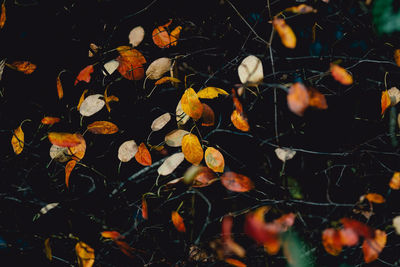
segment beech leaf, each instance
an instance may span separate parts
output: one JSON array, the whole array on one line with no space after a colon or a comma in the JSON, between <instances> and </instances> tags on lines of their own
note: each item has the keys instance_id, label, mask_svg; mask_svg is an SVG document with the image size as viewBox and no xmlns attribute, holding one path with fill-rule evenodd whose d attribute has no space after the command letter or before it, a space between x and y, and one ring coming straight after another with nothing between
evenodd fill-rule
<instances>
[{"instance_id":1,"label":"beech leaf","mask_svg":"<svg viewBox=\"0 0 400 267\"><path fill-rule=\"evenodd\" d=\"M209 168L215 172L221 172L221 174L224 170L225 165L224 158L220 151L212 147L208 147L205 152L205 157L204 155L205 161L206 163Z\"/></svg>"},{"instance_id":2,"label":"beech leaf","mask_svg":"<svg viewBox=\"0 0 400 267\"><path fill-rule=\"evenodd\" d=\"M95 258L94 249L85 243L81 241L80 241L76 244L75 249L78 261L78 266L81 267L92 267L95 261Z\"/></svg>"},{"instance_id":3,"label":"beech leaf","mask_svg":"<svg viewBox=\"0 0 400 267\"><path fill-rule=\"evenodd\" d=\"M284 162L291 159L295 156L296 153L297 152L288 148L276 148L275 151L276 154L279 159Z\"/></svg>"},{"instance_id":4,"label":"beech leaf","mask_svg":"<svg viewBox=\"0 0 400 267\"><path fill-rule=\"evenodd\" d=\"M173 224L178 231L181 232L186 232L186 229L184 224L183 219L177 211L172 211L171 216L171 217Z\"/></svg>"}]
</instances>

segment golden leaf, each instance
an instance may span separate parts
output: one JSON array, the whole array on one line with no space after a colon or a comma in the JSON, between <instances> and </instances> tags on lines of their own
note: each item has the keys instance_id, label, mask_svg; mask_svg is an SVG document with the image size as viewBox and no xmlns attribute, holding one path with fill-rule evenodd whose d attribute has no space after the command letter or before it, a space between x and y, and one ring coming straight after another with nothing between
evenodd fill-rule
<instances>
[{"instance_id":1,"label":"golden leaf","mask_svg":"<svg viewBox=\"0 0 400 267\"><path fill-rule=\"evenodd\" d=\"M223 172L225 164L223 155L216 149L212 147L208 147L205 152L205 157L204 155L205 161L206 163L209 168L215 172Z\"/></svg>"},{"instance_id":2,"label":"golden leaf","mask_svg":"<svg viewBox=\"0 0 400 267\"><path fill-rule=\"evenodd\" d=\"M196 93L192 88L187 88L182 96L181 101L182 108L183 110L187 115L195 120L197 120L201 118L203 110L203 106L198 97Z\"/></svg>"},{"instance_id":3,"label":"golden leaf","mask_svg":"<svg viewBox=\"0 0 400 267\"><path fill-rule=\"evenodd\" d=\"M95 121L87 126L87 130L95 134L113 134L119 131L118 127L115 124L107 121Z\"/></svg>"},{"instance_id":4,"label":"golden leaf","mask_svg":"<svg viewBox=\"0 0 400 267\"><path fill-rule=\"evenodd\" d=\"M95 259L94 249L85 243L81 241L80 241L76 244L75 249L78 260L78 266L81 267L92 267L94 263Z\"/></svg>"},{"instance_id":5,"label":"golden leaf","mask_svg":"<svg viewBox=\"0 0 400 267\"><path fill-rule=\"evenodd\" d=\"M347 71L347 70L336 64L331 64L330 70L331 72L332 77L337 81L344 85L351 85L353 82L353 78Z\"/></svg>"},{"instance_id":6,"label":"golden leaf","mask_svg":"<svg viewBox=\"0 0 400 267\"><path fill-rule=\"evenodd\" d=\"M23 151L24 145L24 133L22 129L21 124L18 128L13 131L13 135L11 139L11 143L15 154L18 155Z\"/></svg>"},{"instance_id":7,"label":"golden leaf","mask_svg":"<svg viewBox=\"0 0 400 267\"><path fill-rule=\"evenodd\" d=\"M212 99L217 97L221 94L222 95L229 95L225 90L215 87L208 87L201 89L198 93L197 91L197 95L199 98Z\"/></svg>"},{"instance_id":8,"label":"golden leaf","mask_svg":"<svg viewBox=\"0 0 400 267\"><path fill-rule=\"evenodd\" d=\"M203 150L199 140L196 135L192 134L186 134L182 139L182 151L186 160L195 165L197 165L202 161L203 157Z\"/></svg>"},{"instance_id":9,"label":"golden leaf","mask_svg":"<svg viewBox=\"0 0 400 267\"><path fill-rule=\"evenodd\" d=\"M274 28L278 33L281 39L282 43L285 47L290 48L292 49L296 47L296 37L291 27L286 24L285 20L280 18L274 17L274 18L272 23Z\"/></svg>"}]
</instances>

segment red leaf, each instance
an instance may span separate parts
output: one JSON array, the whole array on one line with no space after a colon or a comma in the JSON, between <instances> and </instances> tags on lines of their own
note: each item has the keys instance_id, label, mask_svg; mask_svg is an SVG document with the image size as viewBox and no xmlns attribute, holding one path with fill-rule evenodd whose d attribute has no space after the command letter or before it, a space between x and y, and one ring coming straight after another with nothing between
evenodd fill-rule
<instances>
[{"instance_id":1,"label":"red leaf","mask_svg":"<svg viewBox=\"0 0 400 267\"><path fill-rule=\"evenodd\" d=\"M139 147L137 153L135 154L135 158L138 163L144 166L150 166L152 163L152 159L149 151L144 143L142 142Z\"/></svg>"},{"instance_id":2,"label":"red leaf","mask_svg":"<svg viewBox=\"0 0 400 267\"><path fill-rule=\"evenodd\" d=\"M88 66L81 70L76 79L74 83L75 86L79 81L86 81L84 82L89 83L91 79L91 73L93 73L94 69L93 70L93 65L88 65Z\"/></svg>"},{"instance_id":3,"label":"red leaf","mask_svg":"<svg viewBox=\"0 0 400 267\"><path fill-rule=\"evenodd\" d=\"M180 232L186 232L186 229L184 224L183 219L179 214L177 211L172 211L171 216L172 221L176 229Z\"/></svg>"},{"instance_id":4,"label":"red leaf","mask_svg":"<svg viewBox=\"0 0 400 267\"><path fill-rule=\"evenodd\" d=\"M233 172L225 172L221 177L221 183L229 190L236 192L246 192L251 190L254 189L254 185L252 181L247 177L243 175Z\"/></svg>"},{"instance_id":5,"label":"red leaf","mask_svg":"<svg viewBox=\"0 0 400 267\"><path fill-rule=\"evenodd\" d=\"M345 229L348 228L354 231L356 234L365 238L372 238L374 235L374 233L371 227L368 226L363 223L353 219L345 218L343 218L340 220L343 225Z\"/></svg>"},{"instance_id":6,"label":"red leaf","mask_svg":"<svg viewBox=\"0 0 400 267\"><path fill-rule=\"evenodd\" d=\"M125 237L120 235L122 234L118 233L120 232L114 231L103 231L102 233L101 231L101 235L105 238L109 238L113 240L113 241L115 240L122 239Z\"/></svg>"}]
</instances>

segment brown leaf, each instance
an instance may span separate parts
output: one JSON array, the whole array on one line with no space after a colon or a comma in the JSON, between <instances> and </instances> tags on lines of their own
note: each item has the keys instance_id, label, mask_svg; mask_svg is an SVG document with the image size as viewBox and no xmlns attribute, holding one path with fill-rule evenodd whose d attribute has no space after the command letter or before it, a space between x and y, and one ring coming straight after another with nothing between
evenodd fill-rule
<instances>
[{"instance_id":1,"label":"brown leaf","mask_svg":"<svg viewBox=\"0 0 400 267\"><path fill-rule=\"evenodd\" d=\"M15 154L18 155L23 151L24 145L24 133L22 129L21 124L18 128L13 131L13 135L11 139L12 148L13 148Z\"/></svg>"},{"instance_id":2,"label":"brown leaf","mask_svg":"<svg viewBox=\"0 0 400 267\"><path fill-rule=\"evenodd\" d=\"M286 24L285 20L280 18L274 17L273 21L272 22L274 28L278 33L281 39L283 45L288 48L292 49L296 47L296 37L291 27Z\"/></svg>"},{"instance_id":3,"label":"brown leaf","mask_svg":"<svg viewBox=\"0 0 400 267\"><path fill-rule=\"evenodd\" d=\"M68 189L69 186L69 183L70 175L75 166L77 162L76 160L71 160L66 164L65 169L65 183Z\"/></svg>"},{"instance_id":4,"label":"brown leaf","mask_svg":"<svg viewBox=\"0 0 400 267\"><path fill-rule=\"evenodd\" d=\"M395 172L392 177L389 183L390 188L394 189L395 190L399 190L400 188L400 172Z\"/></svg>"},{"instance_id":5,"label":"brown leaf","mask_svg":"<svg viewBox=\"0 0 400 267\"><path fill-rule=\"evenodd\" d=\"M243 113L239 113L236 109L232 112L231 116L231 120L234 126L238 129L242 131L247 132L250 130L250 126L249 126L247 118L245 117Z\"/></svg>"},{"instance_id":6,"label":"brown leaf","mask_svg":"<svg viewBox=\"0 0 400 267\"><path fill-rule=\"evenodd\" d=\"M10 65L16 70L22 72L25 74L30 74L34 72L37 67L36 65L30 62L26 61L18 61L14 62Z\"/></svg>"},{"instance_id":7,"label":"brown leaf","mask_svg":"<svg viewBox=\"0 0 400 267\"><path fill-rule=\"evenodd\" d=\"M89 65L82 69L76 78L74 84L75 85L80 81L86 81L84 82L89 83L91 79L91 74L92 74L94 70L93 65Z\"/></svg>"},{"instance_id":8,"label":"brown leaf","mask_svg":"<svg viewBox=\"0 0 400 267\"><path fill-rule=\"evenodd\" d=\"M150 166L152 163L152 161L150 153L145 144L143 142L139 145L137 153L135 154L135 158L138 163L144 166Z\"/></svg>"},{"instance_id":9,"label":"brown leaf","mask_svg":"<svg viewBox=\"0 0 400 267\"><path fill-rule=\"evenodd\" d=\"M152 35L153 42L159 47L162 48L166 48L170 47L171 41L170 36L165 27L168 27L172 22L172 20L169 21L169 22L164 25L160 26L159 26L153 30Z\"/></svg>"},{"instance_id":10,"label":"brown leaf","mask_svg":"<svg viewBox=\"0 0 400 267\"><path fill-rule=\"evenodd\" d=\"M212 147L208 147L205 152L205 161L208 167L215 172L221 172L221 174L224 170L225 164L223 155L216 149Z\"/></svg>"},{"instance_id":11,"label":"brown leaf","mask_svg":"<svg viewBox=\"0 0 400 267\"><path fill-rule=\"evenodd\" d=\"M196 93L192 88L187 88L182 96L181 101L182 108L183 110L187 115L195 120L197 120L201 118L203 111L203 106L198 97Z\"/></svg>"},{"instance_id":12,"label":"brown leaf","mask_svg":"<svg viewBox=\"0 0 400 267\"><path fill-rule=\"evenodd\" d=\"M186 229L184 224L183 219L179 214L177 211L172 211L171 216L172 221L176 229L180 232L186 232Z\"/></svg>"},{"instance_id":13,"label":"brown leaf","mask_svg":"<svg viewBox=\"0 0 400 267\"><path fill-rule=\"evenodd\" d=\"M113 134L119 131L118 127L115 124L107 121L95 121L87 126L87 130L95 134Z\"/></svg>"},{"instance_id":14,"label":"brown leaf","mask_svg":"<svg viewBox=\"0 0 400 267\"><path fill-rule=\"evenodd\" d=\"M330 69L332 77L337 81L344 85L350 85L353 83L353 79L351 75L347 72L347 70L336 64L331 63L331 65Z\"/></svg>"},{"instance_id":15,"label":"brown leaf","mask_svg":"<svg viewBox=\"0 0 400 267\"><path fill-rule=\"evenodd\" d=\"M64 94L62 85L60 77L60 75L58 75L57 78L57 88L58 98L61 99L62 99Z\"/></svg>"},{"instance_id":16,"label":"brown leaf","mask_svg":"<svg viewBox=\"0 0 400 267\"><path fill-rule=\"evenodd\" d=\"M287 95L287 101L289 109L294 113L299 116L303 116L305 110L309 105L310 97L309 99L309 94L306 87L302 84L298 82L296 83L295 83L291 86Z\"/></svg>"},{"instance_id":17,"label":"brown leaf","mask_svg":"<svg viewBox=\"0 0 400 267\"><path fill-rule=\"evenodd\" d=\"M6 21L6 11L5 2L4 0L1 6L0 24L0 28L1 30L4 26Z\"/></svg>"},{"instance_id":18,"label":"brown leaf","mask_svg":"<svg viewBox=\"0 0 400 267\"><path fill-rule=\"evenodd\" d=\"M202 161L203 157L203 150L199 140L196 135L192 134L186 134L182 139L182 151L184 155L186 160L195 165L197 165Z\"/></svg>"},{"instance_id":19,"label":"brown leaf","mask_svg":"<svg viewBox=\"0 0 400 267\"><path fill-rule=\"evenodd\" d=\"M41 123L47 125L52 125L59 122L60 120L60 118L56 117L51 117L47 116L43 118L42 117Z\"/></svg>"},{"instance_id":20,"label":"brown leaf","mask_svg":"<svg viewBox=\"0 0 400 267\"><path fill-rule=\"evenodd\" d=\"M214 111L208 105L204 103L202 103L203 107L202 120L202 126L212 126L214 125L215 117Z\"/></svg>"},{"instance_id":21,"label":"brown leaf","mask_svg":"<svg viewBox=\"0 0 400 267\"><path fill-rule=\"evenodd\" d=\"M233 172L225 172L221 177L221 182L228 190L236 192L246 192L251 190L254 189L254 185L252 181L246 176Z\"/></svg>"},{"instance_id":22,"label":"brown leaf","mask_svg":"<svg viewBox=\"0 0 400 267\"><path fill-rule=\"evenodd\" d=\"M92 267L94 263L95 259L94 249L85 243L81 241L80 241L76 244L75 249L78 260L78 266L81 267Z\"/></svg>"},{"instance_id":23,"label":"brown leaf","mask_svg":"<svg viewBox=\"0 0 400 267\"><path fill-rule=\"evenodd\" d=\"M77 145L80 144L81 140L81 139L78 134L74 133L75 134L70 133L60 132L51 132L48 134L48 138L51 143L58 146L65 147L72 147Z\"/></svg>"},{"instance_id":24,"label":"brown leaf","mask_svg":"<svg viewBox=\"0 0 400 267\"><path fill-rule=\"evenodd\" d=\"M117 59L119 62L118 70L123 77L129 80L141 80L144 76L144 69L143 65L147 62L143 55L139 51L128 46L121 46L117 48L120 54Z\"/></svg>"},{"instance_id":25,"label":"brown leaf","mask_svg":"<svg viewBox=\"0 0 400 267\"><path fill-rule=\"evenodd\" d=\"M364 256L365 263L369 263L377 259L381 251L382 251L386 244L387 238L387 236L385 232L378 229L376 229L375 232L374 237L365 239L363 243L362 248Z\"/></svg>"}]
</instances>

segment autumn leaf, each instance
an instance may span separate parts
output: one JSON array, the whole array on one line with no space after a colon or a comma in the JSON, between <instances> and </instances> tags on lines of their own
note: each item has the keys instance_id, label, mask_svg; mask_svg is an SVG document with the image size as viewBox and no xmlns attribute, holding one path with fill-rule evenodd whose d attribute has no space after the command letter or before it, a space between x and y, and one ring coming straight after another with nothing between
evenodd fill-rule
<instances>
[{"instance_id":1,"label":"autumn leaf","mask_svg":"<svg viewBox=\"0 0 400 267\"><path fill-rule=\"evenodd\" d=\"M192 187L205 187L209 185L218 180L216 175L210 168L202 166L200 166L195 175L193 180Z\"/></svg>"},{"instance_id":2,"label":"autumn leaf","mask_svg":"<svg viewBox=\"0 0 400 267\"><path fill-rule=\"evenodd\" d=\"M390 188L392 188L394 190L399 190L400 188L400 172L395 172L392 177L389 183Z\"/></svg>"},{"instance_id":3,"label":"autumn leaf","mask_svg":"<svg viewBox=\"0 0 400 267\"><path fill-rule=\"evenodd\" d=\"M18 128L13 131L13 135L11 139L11 144L15 154L18 155L23 151L24 145L24 133L22 129L22 122L21 124Z\"/></svg>"},{"instance_id":4,"label":"autumn leaf","mask_svg":"<svg viewBox=\"0 0 400 267\"><path fill-rule=\"evenodd\" d=\"M208 147L205 152L205 161L208 167L215 172L223 172L225 164L223 155L216 149L212 147Z\"/></svg>"},{"instance_id":5,"label":"autumn leaf","mask_svg":"<svg viewBox=\"0 0 400 267\"><path fill-rule=\"evenodd\" d=\"M105 231L101 232L102 237L107 238L109 238L113 240L113 241L116 240L123 238L124 238L119 232L115 231Z\"/></svg>"},{"instance_id":6,"label":"autumn leaf","mask_svg":"<svg viewBox=\"0 0 400 267\"><path fill-rule=\"evenodd\" d=\"M142 216L146 221L148 218L148 207L146 199L143 196L142 201L142 206L141 213L142 211Z\"/></svg>"},{"instance_id":7,"label":"autumn leaf","mask_svg":"<svg viewBox=\"0 0 400 267\"><path fill-rule=\"evenodd\" d=\"M399 66L400 68L400 49L396 49L394 52L394 59L398 67Z\"/></svg>"},{"instance_id":8,"label":"autumn leaf","mask_svg":"<svg viewBox=\"0 0 400 267\"><path fill-rule=\"evenodd\" d=\"M150 79L155 80L160 79L164 73L165 73L170 70L171 64L171 59L164 57L154 60L150 65L149 65L146 71L146 77Z\"/></svg>"},{"instance_id":9,"label":"autumn leaf","mask_svg":"<svg viewBox=\"0 0 400 267\"><path fill-rule=\"evenodd\" d=\"M182 82L178 79L173 77L163 77L161 78L155 82L155 85L159 85L167 82L178 83Z\"/></svg>"},{"instance_id":10,"label":"autumn leaf","mask_svg":"<svg viewBox=\"0 0 400 267\"><path fill-rule=\"evenodd\" d=\"M104 68L103 73L105 76L113 74L118 68L120 64L116 59L114 59L109 61L103 65Z\"/></svg>"},{"instance_id":11,"label":"autumn leaf","mask_svg":"<svg viewBox=\"0 0 400 267\"><path fill-rule=\"evenodd\" d=\"M60 73L57 77L56 81L57 89L58 98L61 99L63 98L64 94L62 85L60 77Z\"/></svg>"},{"instance_id":12,"label":"autumn leaf","mask_svg":"<svg viewBox=\"0 0 400 267\"><path fill-rule=\"evenodd\" d=\"M181 129L175 129L167 134L164 139L166 144L167 145L171 147L180 147L182 144L182 140L185 135L189 134L189 132L185 130Z\"/></svg>"},{"instance_id":13,"label":"autumn leaf","mask_svg":"<svg viewBox=\"0 0 400 267\"><path fill-rule=\"evenodd\" d=\"M131 160L136 154L138 151L138 147L135 141L133 140L128 140L121 144L118 150L118 159L122 162L127 162Z\"/></svg>"},{"instance_id":14,"label":"autumn leaf","mask_svg":"<svg viewBox=\"0 0 400 267\"><path fill-rule=\"evenodd\" d=\"M118 128L114 123L106 121L95 121L87 126L87 130L92 133L95 134L113 134L117 132L118 132L119 129Z\"/></svg>"},{"instance_id":15,"label":"autumn leaf","mask_svg":"<svg viewBox=\"0 0 400 267\"><path fill-rule=\"evenodd\" d=\"M93 65L89 65L82 69L76 78L74 84L75 85L80 81L85 81L83 82L89 83L91 79L91 74L92 74L94 70Z\"/></svg>"},{"instance_id":16,"label":"autumn leaf","mask_svg":"<svg viewBox=\"0 0 400 267\"><path fill-rule=\"evenodd\" d=\"M184 158L184 154L180 152L178 152L168 157L163 163L157 170L158 174L161 175L165 176L170 174L183 162Z\"/></svg>"},{"instance_id":17,"label":"autumn leaf","mask_svg":"<svg viewBox=\"0 0 400 267\"><path fill-rule=\"evenodd\" d=\"M78 135L79 134L73 133L75 134L70 133L60 132L51 132L48 134L48 138L50 142L54 145L60 146L63 147L72 147L78 145L81 141L81 140Z\"/></svg>"},{"instance_id":18,"label":"autumn leaf","mask_svg":"<svg viewBox=\"0 0 400 267\"><path fill-rule=\"evenodd\" d=\"M381 204L385 202L385 198L381 195L376 193L369 193L364 196L366 199L372 203L374 203Z\"/></svg>"},{"instance_id":19,"label":"autumn leaf","mask_svg":"<svg viewBox=\"0 0 400 267\"><path fill-rule=\"evenodd\" d=\"M121 251L122 252L127 256L131 258L134 258L134 255L132 254L135 250L135 249L129 246L125 241L115 240L114 241L117 245Z\"/></svg>"},{"instance_id":20,"label":"autumn leaf","mask_svg":"<svg viewBox=\"0 0 400 267\"><path fill-rule=\"evenodd\" d=\"M231 120L234 126L238 129L242 131L247 132L250 130L250 126L249 126L247 118L242 114L238 112L239 111L235 109L232 113L231 116Z\"/></svg>"},{"instance_id":21,"label":"autumn leaf","mask_svg":"<svg viewBox=\"0 0 400 267\"><path fill-rule=\"evenodd\" d=\"M168 113L164 113L153 121L151 127L152 131L158 131L162 129L170 120L171 119L171 115Z\"/></svg>"},{"instance_id":22,"label":"autumn leaf","mask_svg":"<svg viewBox=\"0 0 400 267\"><path fill-rule=\"evenodd\" d=\"M287 101L289 109L294 113L299 116L303 116L305 109L309 106L309 102L310 100L309 95L307 89L302 83L296 82L291 86L287 95Z\"/></svg>"},{"instance_id":23,"label":"autumn leaf","mask_svg":"<svg viewBox=\"0 0 400 267\"><path fill-rule=\"evenodd\" d=\"M106 107L109 113L110 111L111 113L111 109L109 103L112 102L118 102L119 100L119 98L113 95L109 96L107 95L108 87L109 89L108 85L104 92L104 100Z\"/></svg>"},{"instance_id":24,"label":"autumn leaf","mask_svg":"<svg viewBox=\"0 0 400 267\"><path fill-rule=\"evenodd\" d=\"M196 135L192 134L187 134L189 135L185 135L182 139L182 151L186 160L195 165L197 165L202 161L203 157L203 150L199 140Z\"/></svg>"},{"instance_id":25,"label":"autumn leaf","mask_svg":"<svg viewBox=\"0 0 400 267\"><path fill-rule=\"evenodd\" d=\"M143 142L139 145L137 153L135 154L135 158L138 163L144 166L150 166L152 163L152 159L149 151L144 143Z\"/></svg>"},{"instance_id":26,"label":"autumn leaf","mask_svg":"<svg viewBox=\"0 0 400 267\"><path fill-rule=\"evenodd\" d=\"M177 211L172 211L171 216L171 217L173 224L178 231L181 232L186 232L186 229L184 224L183 219Z\"/></svg>"},{"instance_id":27,"label":"autumn leaf","mask_svg":"<svg viewBox=\"0 0 400 267\"><path fill-rule=\"evenodd\" d=\"M336 229L332 228L328 228L323 231L322 236L322 243L326 251L330 254L334 256L336 256L340 254L342 250L342 244L341 239L339 233Z\"/></svg>"},{"instance_id":28,"label":"autumn leaf","mask_svg":"<svg viewBox=\"0 0 400 267\"><path fill-rule=\"evenodd\" d=\"M65 183L67 187L69 187L69 183L70 175L75 166L77 162L76 160L71 160L66 164L65 169Z\"/></svg>"},{"instance_id":29,"label":"autumn leaf","mask_svg":"<svg viewBox=\"0 0 400 267\"><path fill-rule=\"evenodd\" d=\"M178 125L181 126L187 123L187 122L190 118L183 110L181 100L180 100L177 105L176 110L176 120Z\"/></svg>"},{"instance_id":30,"label":"autumn leaf","mask_svg":"<svg viewBox=\"0 0 400 267\"><path fill-rule=\"evenodd\" d=\"M297 152L288 148L276 148L275 151L275 153L279 159L283 162L284 162L291 159L295 156L296 153Z\"/></svg>"},{"instance_id":31,"label":"autumn leaf","mask_svg":"<svg viewBox=\"0 0 400 267\"><path fill-rule=\"evenodd\" d=\"M192 88L187 88L181 98L181 103L183 111L190 117L196 120L200 119L202 115L203 110L203 106L198 97L196 93Z\"/></svg>"},{"instance_id":32,"label":"autumn leaf","mask_svg":"<svg viewBox=\"0 0 400 267\"><path fill-rule=\"evenodd\" d=\"M214 125L215 117L214 111L208 105L204 103L202 103L203 106L202 121L201 125L204 126L212 126Z\"/></svg>"},{"instance_id":33,"label":"autumn leaf","mask_svg":"<svg viewBox=\"0 0 400 267\"><path fill-rule=\"evenodd\" d=\"M253 55L250 55L245 58L242 61L238 68L238 75L242 84L246 84L248 86L256 86L260 83L261 83L264 77L263 71L263 67L262 63L260 59Z\"/></svg>"},{"instance_id":34,"label":"autumn leaf","mask_svg":"<svg viewBox=\"0 0 400 267\"><path fill-rule=\"evenodd\" d=\"M336 64L331 63L330 69L332 77L337 81L344 85L350 85L353 83L353 79L351 75L347 72L347 70Z\"/></svg>"},{"instance_id":35,"label":"autumn leaf","mask_svg":"<svg viewBox=\"0 0 400 267\"><path fill-rule=\"evenodd\" d=\"M79 111L82 104L85 98L85 95L88 91L88 89L85 89L80 98L77 106L77 110Z\"/></svg>"},{"instance_id":36,"label":"autumn leaf","mask_svg":"<svg viewBox=\"0 0 400 267\"><path fill-rule=\"evenodd\" d=\"M370 263L378 258L380 252L382 251L386 244L387 238L387 236L385 232L378 229L377 230L376 228L375 233L373 238L366 238L363 243L362 246L363 253L364 255L364 259L366 263Z\"/></svg>"},{"instance_id":37,"label":"autumn leaf","mask_svg":"<svg viewBox=\"0 0 400 267\"><path fill-rule=\"evenodd\" d=\"M197 91L197 96L200 98L208 99L212 99L217 97L220 95L229 95L226 91L220 88L214 87L208 87L201 89L198 93Z\"/></svg>"},{"instance_id":38,"label":"autumn leaf","mask_svg":"<svg viewBox=\"0 0 400 267\"><path fill-rule=\"evenodd\" d=\"M82 135L78 133L76 133L77 138L80 140L80 143L77 145L70 147L68 147L68 153L74 160L79 161L84 157L86 150L86 142Z\"/></svg>"},{"instance_id":39,"label":"autumn leaf","mask_svg":"<svg viewBox=\"0 0 400 267\"><path fill-rule=\"evenodd\" d=\"M382 92L381 99L381 114L383 115L386 109L391 106L391 100L389 94L387 90L386 90Z\"/></svg>"},{"instance_id":40,"label":"autumn leaf","mask_svg":"<svg viewBox=\"0 0 400 267\"><path fill-rule=\"evenodd\" d=\"M296 47L296 37L291 27L286 24L285 20L280 18L274 17L274 18L272 22L274 28L278 33L281 39L283 45L288 48L293 49Z\"/></svg>"},{"instance_id":41,"label":"autumn leaf","mask_svg":"<svg viewBox=\"0 0 400 267\"><path fill-rule=\"evenodd\" d=\"M50 261L52 261L52 250L50 244L50 238L46 238L44 242L44 246L46 258Z\"/></svg>"},{"instance_id":42,"label":"autumn leaf","mask_svg":"<svg viewBox=\"0 0 400 267\"><path fill-rule=\"evenodd\" d=\"M36 65L28 61L15 61L17 62L13 62L10 66L12 66L10 67L16 70L24 73L25 74L30 74L34 72L37 67ZM5 64L8 66L10 65Z\"/></svg>"},{"instance_id":43,"label":"autumn leaf","mask_svg":"<svg viewBox=\"0 0 400 267\"><path fill-rule=\"evenodd\" d=\"M312 7L305 4L300 4L300 5L287 8L284 10L286 11L300 14L304 14L311 13L311 12L315 13L318 11L313 8Z\"/></svg>"},{"instance_id":44,"label":"autumn leaf","mask_svg":"<svg viewBox=\"0 0 400 267\"><path fill-rule=\"evenodd\" d=\"M133 28L130 32L128 36L129 42L132 46L132 47L136 47L137 46L141 43L144 38L145 32L143 28L144 27L138 26L134 28Z\"/></svg>"},{"instance_id":45,"label":"autumn leaf","mask_svg":"<svg viewBox=\"0 0 400 267\"><path fill-rule=\"evenodd\" d=\"M243 111L243 107L236 94L235 88L231 90L232 94L232 98L235 109L240 113L241 113L245 112Z\"/></svg>"},{"instance_id":46,"label":"autumn leaf","mask_svg":"<svg viewBox=\"0 0 400 267\"><path fill-rule=\"evenodd\" d=\"M175 46L177 45L181 30L182 30L182 27L181 26L177 26L174 30L171 31L170 36L170 42L171 40L170 46Z\"/></svg>"},{"instance_id":47,"label":"autumn leaf","mask_svg":"<svg viewBox=\"0 0 400 267\"><path fill-rule=\"evenodd\" d=\"M95 95L90 95L84 99L79 107L79 111L82 116L87 116L85 117L91 116L100 111L105 105L105 101L103 99L99 99L104 96L100 94L93 94Z\"/></svg>"},{"instance_id":48,"label":"autumn leaf","mask_svg":"<svg viewBox=\"0 0 400 267\"><path fill-rule=\"evenodd\" d=\"M400 235L400 216L397 216L393 218L392 222L393 226L395 229L397 235Z\"/></svg>"},{"instance_id":49,"label":"autumn leaf","mask_svg":"<svg viewBox=\"0 0 400 267\"><path fill-rule=\"evenodd\" d=\"M170 20L170 21L163 25L155 28L152 33L152 37L154 44L161 48L166 48L170 47L171 41L171 40L170 36L166 29L172 22L172 20Z\"/></svg>"},{"instance_id":50,"label":"autumn leaf","mask_svg":"<svg viewBox=\"0 0 400 267\"><path fill-rule=\"evenodd\" d=\"M254 185L252 181L246 176L233 172L225 172L221 177L221 182L228 190L236 192L247 192L253 189L254 189Z\"/></svg>"},{"instance_id":51,"label":"autumn leaf","mask_svg":"<svg viewBox=\"0 0 400 267\"><path fill-rule=\"evenodd\" d=\"M81 267L92 267L94 263L95 259L94 249L85 243L81 241L80 241L76 244L75 249L78 260L78 266Z\"/></svg>"},{"instance_id":52,"label":"autumn leaf","mask_svg":"<svg viewBox=\"0 0 400 267\"><path fill-rule=\"evenodd\" d=\"M1 30L4 26L6 21L6 11L5 2L4 0L1 6L0 24L0 28Z\"/></svg>"},{"instance_id":53,"label":"autumn leaf","mask_svg":"<svg viewBox=\"0 0 400 267\"><path fill-rule=\"evenodd\" d=\"M56 123L60 122L60 118L56 117L51 117L47 116L43 118L42 117L41 123L47 125L52 125Z\"/></svg>"},{"instance_id":54,"label":"autumn leaf","mask_svg":"<svg viewBox=\"0 0 400 267\"><path fill-rule=\"evenodd\" d=\"M224 261L229 264L236 267L246 267L247 265L240 261L236 259L230 258L226 258Z\"/></svg>"},{"instance_id":55,"label":"autumn leaf","mask_svg":"<svg viewBox=\"0 0 400 267\"><path fill-rule=\"evenodd\" d=\"M312 88L308 88L309 98L309 106L314 107L320 109L327 109L328 107L325 96L316 89L311 87Z\"/></svg>"},{"instance_id":56,"label":"autumn leaf","mask_svg":"<svg viewBox=\"0 0 400 267\"><path fill-rule=\"evenodd\" d=\"M139 51L128 46L121 46L117 48L120 54L116 60L120 63L117 69L123 77L129 80L141 80L144 76L144 69L143 65L147 62L143 55Z\"/></svg>"}]
</instances>

